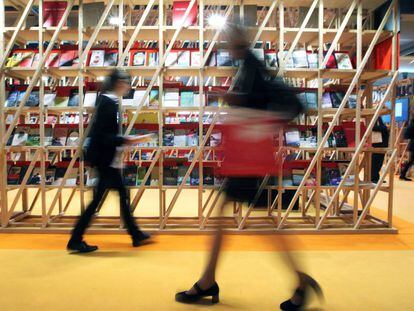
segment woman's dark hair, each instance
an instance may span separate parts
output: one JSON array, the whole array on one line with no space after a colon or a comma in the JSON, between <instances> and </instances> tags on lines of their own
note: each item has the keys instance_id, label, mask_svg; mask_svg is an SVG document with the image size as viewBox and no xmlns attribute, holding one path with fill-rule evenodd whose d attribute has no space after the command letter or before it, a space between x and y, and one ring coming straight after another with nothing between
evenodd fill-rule
<instances>
[{"instance_id":1,"label":"woman's dark hair","mask_svg":"<svg viewBox=\"0 0 414 311\"><path fill-rule=\"evenodd\" d=\"M124 70L119 69L115 69L107 76L106 76L102 84L101 88L101 92L104 93L114 91L115 88L117 83L120 82L131 83L131 78L129 74Z\"/></svg>"}]
</instances>

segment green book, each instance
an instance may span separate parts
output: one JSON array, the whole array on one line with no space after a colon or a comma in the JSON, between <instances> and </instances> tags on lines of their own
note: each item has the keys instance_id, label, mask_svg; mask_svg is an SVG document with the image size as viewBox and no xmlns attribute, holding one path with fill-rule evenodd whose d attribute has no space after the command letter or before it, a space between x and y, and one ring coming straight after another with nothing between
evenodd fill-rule
<instances>
[{"instance_id":1,"label":"green book","mask_svg":"<svg viewBox=\"0 0 414 311\"><path fill-rule=\"evenodd\" d=\"M146 172L147 171L145 167L138 167L137 173L136 184L138 186L140 186L142 183L145 176Z\"/></svg>"},{"instance_id":2,"label":"green book","mask_svg":"<svg viewBox=\"0 0 414 311\"><path fill-rule=\"evenodd\" d=\"M185 91L181 92L181 104L180 102L181 107L194 107L194 92L190 91Z\"/></svg>"}]
</instances>

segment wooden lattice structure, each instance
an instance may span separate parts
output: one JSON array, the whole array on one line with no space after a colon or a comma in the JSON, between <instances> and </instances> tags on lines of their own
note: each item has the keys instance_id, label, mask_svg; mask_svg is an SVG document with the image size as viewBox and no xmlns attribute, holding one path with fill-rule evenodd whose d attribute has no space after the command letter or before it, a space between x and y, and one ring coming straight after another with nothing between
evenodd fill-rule
<instances>
[{"instance_id":1,"label":"wooden lattice structure","mask_svg":"<svg viewBox=\"0 0 414 311\"><path fill-rule=\"evenodd\" d=\"M196 169L202 182L203 168L214 149L205 145L219 120L220 108L205 106L205 81L217 81L221 78L231 78L237 74L237 67L209 67L209 56L224 38L222 29L207 25L208 15L215 11L230 19L237 13L243 21L246 5L257 5L257 24L248 26L252 47L261 42L268 41L279 51L288 51L280 60L279 68L270 70L271 74L304 84L316 86L319 100L317 110L302 118L303 122L317 126L318 148L302 148L284 147L281 154L297 153L297 157L310 160L301 183L297 186L284 186L280 175L277 183L269 183L269 178L265 178L259 191L267 194L267 208L263 209L235 204L231 213L224 218L229 230L274 232L395 232L392 226L393 194L396 148L369 148L373 126L379 115L392 113L390 147L395 145L394 103L390 109L385 107L386 100L395 103L395 85L398 75L397 52L397 16L398 0L392 0L379 27L373 30L373 10L385 2L380 0L277 0L236 1L190 0L182 21L188 17L193 6L198 6L198 23L194 26L171 26L171 0L107 0L95 27L84 27L84 5L95 1L69 0L58 26L49 28L43 27L42 9L44 0L0 0L0 68L1 72L0 101L0 164L1 231L31 230L35 232L70 229L76 216L86 206L85 194L92 191L84 182L85 163L82 159L82 146L88 130L80 116L79 131L83 139L79 147L45 147L45 114L66 112L93 113L93 109L83 106L85 80L94 82L109 72L112 68L86 66L86 59L91 48L105 42L118 50L118 66L128 71L136 83L145 87L145 95L136 107L119 107L122 111L131 113L124 134L130 133L140 113L150 110L158 114L159 126L159 146L153 149L147 164L148 168L140 186L130 187L132 209L139 209L142 198L150 191L155 192L158 209L153 211L156 215L139 217L143 226L151 230L191 232L195 230L207 230L215 224L214 210L222 192L222 186L187 185L191 172ZM163 164L167 153L173 153L180 148L163 146L162 137L164 114L181 110L198 114L198 128L200 135L198 146L185 148L191 155L187 172L178 186L163 186ZM178 76L192 77L193 85L197 86L201 105L197 107L176 108L164 107L162 95L157 109L145 107L145 99L155 85L163 95L163 81ZM43 179L39 185L34 186L26 184L34 167L40 165L41 175L45 176L47 154L52 151L60 153L69 152L71 159L61 185L48 186ZM15 126L31 113L38 113L40 126L40 147L15 147L6 145ZM198 44L202 64L196 67L164 66L169 54L177 42L187 40L208 43L206 48ZM154 67L140 67L122 66L135 41L153 40L158 42L158 65ZM76 67L49 68L45 65L54 45L63 41L73 41L78 45L79 63ZM79 86L79 106L63 108L44 106L45 89L57 85ZM7 59L16 45L22 48L31 41L48 42L37 46L41 57L36 68L6 68ZM322 158L334 159L338 157L349 159L349 164L338 186L321 185ZM392 37L393 53L392 70L372 70L367 66L376 43ZM326 144L335 127L344 120L352 120L355 124L355 147L333 148ZM25 152L30 163L20 185L7 185L7 160L9 153ZM318 52L319 68L285 68L294 50L300 48L311 47ZM356 55L356 69L325 69L334 50L351 49ZM16 79L27 85L27 91L17 107L5 108L7 79ZM323 89L331 84L345 86L347 91L338 108L322 108ZM182 195L189 191L196 192L195 200L183 202L196 208L196 215L171 216ZM379 183L370 183L371 156L373 152L387 154ZM374 199L379 190L388 194L388 212L384 219L373 216L371 209ZM93 230L103 231L118 230L122 227L116 215L98 216ZM374 105L372 99L372 84L382 77L392 77L383 100ZM79 186L67 186L65 182L75 164L80 167ZM39 89L40 107L24 107L34 87ZM155 167L159 168L159 185L147 187L146 183ZM285 190L294 190L294 196L285 210L282 205ZM346 108L350 95L358 94L356 108ZM115 15L124 22L116 26L108 24L108 18ZM307 185L306 180L316 170L316 185ZM393 31L383 30L389 17L393 17ZM125 151L127 157L140 151L140 147L132 147ZM211 121L206 126L201 116L211 114ZM350 174L357 176L351 186L347 181ZM298 212L292 210L299 199L300 207ZM365 123L365 130L361 133L361 122ZM11 115L11 124L6 124L6 119ZM71 212L75 198L79 201ZM65 25L70 18L72 27ZM40 205L40 213L33 212Z\"/></svg>"}]
</instances>

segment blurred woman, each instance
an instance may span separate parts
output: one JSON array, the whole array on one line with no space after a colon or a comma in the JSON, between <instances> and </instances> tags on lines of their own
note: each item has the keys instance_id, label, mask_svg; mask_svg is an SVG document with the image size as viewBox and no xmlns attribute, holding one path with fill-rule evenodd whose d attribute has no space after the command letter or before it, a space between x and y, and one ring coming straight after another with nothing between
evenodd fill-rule
<instances>
[{"instance_id":1,"label":"blurred woman","mask_svg":"<svg viewBox=\"0 0 414 311\"><path fill-rule=\"evenodd\" d=\"M67 245L67 250L83 253L96 251L99 247L89 245L83 240L83 236L106 191L110 189L115 189L119 192L121 216L129 234L132 238L132 245L135 247L139 246L141 242L149 238L149 234L144 232L139 229L132 214L131 213L126 190L120 168L120 163L115 155L120 152L119 148L124 145L133 145L148 139L146 136L124 137L119 135L119 124L120 120L118 112L118 99L128 93L131 84L130 77L126 71L116 69L104 80L102 90L96 101L96 110L93 117L90 133L90 141L85 154L85 159L97 170L99 179L94 192L93 200L80 217L72 232L71 237Z\"/></svg>"},{"instance_id":2,"label":"blurred woman","mask_svg":"<svg viewBox=\"0 0 414 311\"><path fill-rule=\"evenodd\" d=\"M276 118L280 123L287 123L301 113L303 108L295 94L285 85L279 81L269 81L269 77L263 64L250 51L246 33L240 28L231 26L228 42L230 51L234 59L239 60L241 64L235 85L236 91L227 93L224 98L230 105L242 109L229 109L230 120L227 133L223 134L225 157L222 166L222 173L228 178L225 187L225 198L220 206L220 216L222 215L225 205L231 201L247 202L255 204L258 198L256 194L266 175L273 174L276 162L274 156L274 134L281 125L271 125ZM212 302L216 304L219 300L219 289L215 275L223 237L221 225L220 224L213 241L208 263L200 279L188 290L176 294L176 301L184 303L194 303L205 297L212 297ZM301 310L305 304L310 289L314 289L317 293L321 294L320 288L316 281L302 271L290 253L282 235L274 235L275 240L285 252L288 265L295 273L297 277L297 287L292 297L280 305L282 310ZM251 159L251 153L255 153L255 158Z\"/></svg>"}]
</instances>

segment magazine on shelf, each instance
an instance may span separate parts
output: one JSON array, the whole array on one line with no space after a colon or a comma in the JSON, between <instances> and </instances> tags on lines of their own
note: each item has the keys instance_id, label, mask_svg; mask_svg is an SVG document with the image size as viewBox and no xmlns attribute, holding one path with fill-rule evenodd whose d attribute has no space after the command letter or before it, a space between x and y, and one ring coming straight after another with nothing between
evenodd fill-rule
<instances>
[{"instance_id":1,"label":"magazine on shelf","mask_svg":"<svg viewBox=\"0 0 414 311\"><path fill-rule=\"evenodd\" d=\"M134 51L132 55L132 66L146 66L146 52L142 51Z\"/></svg>"},{"instance_id":2,"label":"magazine on shelf","mask_svg":"<svg viewBox=\"0 0 414 311\"><path fill-rule=\"evenodd\" d=\"M43 5L42 16L43 14L43 26L46 27L54 27L58 26L59 23L62 18L67 7L67 1L46 1Z\"/></svg>"},{"instance_id":3,"label":"magazine on shelf","mask_svg":"<svg viewBox=\"0 0 414 311\"><path fill-rule=\"evenodd\" d=\"M266 67L268 67L273 68L278 67L277 53L274 51L266 51L264 57L265 57L265 61Z\"/></svg>"},{"instance_id":4,"label":"magazine on shelf","mask_svg":"<svg viewBox=\"0 0 414 311\"><path fill-rule=\"evenodd\" d=\"M44 106L46 107L50 107L54 105L54 103L56 95L55 93L45 93L44 96Z\"/></svg>"},{"instance_id":5,"label":"magazine on shelf","mask_svg":"<svg viewBox=\"0 0 414 311\"><path fill-rule=\"evenodd\" d=\"M187 145L191 147L199 146L198 145L199 143L198 134L192 131L190 131L187 136Z\"/></svg>"},{"instance_id":6,"label":"magazine on shelf","mask_svg":"<svg viewBox=\"0 0 414 311\"><path fill-rule=\"evenodd\" d=\"M196 169L193 169L190 175L190 185L194 186L198 186L200 181L199 178L199 173L198 169L194 168Z\"/></svg>"},{"instance_id":7,"label":"magazine on shelf","mask_svg":"<svg viewBox=\"0 0 414 311\"><path fill-rule=\"evenodd\" d=\"M229 51L222 49L221 49L217 51L217 65L218 67L223 66L233 66L233 62Z\"/></svg>"},{"instance_id":8,"label":"magazine on shelf","mask_svg":"<svg viewBox=\"0 0 414 311\"><path fill-rule=\"evenodd\" d=\"M173 1L172 20L172 25L178 28L181 24L184 27L195 25L197 21L197 17L198 13L197 3L194 3L194 4L190 10L185 21L183 21L185 14L186 11L190 3L190 1Z\"/></svg>"},{"instance_id":9,"label":"magazine on shelf","mask_svg":"<svg viewBox=\"0 0 414 311\"><path fill-rule=\"evenodd\" d=\"M79 168L77 167L73 167L70 171L66 180L65 186L75 186L79 183L77 183L79 175ZM62 177L63 179L63 176Z\"/></svg>"},{"instance_id":10,"label":"magazine on shelf","mask_svg":"<svg viewBox=\"0 0 414 311\"><path fill-rule=\"evenodd\" d=\"M335 146L338 148L344 148L348 147L346 136L345 137L345 132L341 129L337 129L333 131L333 135L335 140Z\"/></svg>"},{"instance_id":11,"label":"magazine on shelf","mask_svg":"<svg viewBox=\"0 0 414 311\"><path fill-rule=\"evenodd\" d=\"M164 167L164 175L163 184L166 186L176 186L178 183L178 168L176 167Z\"/></svg>"},{"instance_id":12,"label":"magazine on shelf","mask_svg":"<svg viewBox=\"0 0 414 311\"><path fill-rule=\"evenodd\" d=\"M184 50L182 51L178 51L177 56L177 66L188 67L190 66L190 51L188 50Z\"/></svg>"},{"instance_id":13,"label":"magazine on shelf","mask_svg":"<svg viewBox=\"0 0 414 311\"><path fill-rule=\"evenodd\" d=\"M212 147L215 147L220 145L222 141L222 133L220 132L212 132L210 136L210 141L209 139L210 144L208 144Z\"/></svg>"},{"instance_id":14,"label":"magazine on shelf","mask_svg":"<svg viewBox=\"0 0 414 311\"><path fill-rule=\"evenodd\" d=\"M26 107L38 107L40 102L39 97L39 91L32 91L29 96L25 104Z\"/></svg>"},{"instance_id":15,"label":"magazine on shelf","mask_svg":"<svg viewBox=\"0 0 414 311\"><path fill-rule=\"evenodd\" d=\"M105 51L103 50L92 50L89 62L89 66L92 67L103 67L104 65Z\"/></svg>"},{"instance_id":16,"label":"magazine on shelf","mask_svg":"<svg viewBox=\"0 0 414 311\"><path fill-rule=\"evenodd\" d=\"M169 129L165 129L163 132L164 136L163 137L163 146L174 146L174 131Z\"/></svg>"},{"instance_id":17,"label":"magazine on shelf","mask_svg":"<svg viewBox=\"0 0 414 311\"><path fill-rule=\"evenodd\" d=\"M333 108L332 103L331 97L329 92L325 92L323 95L322 100L322 108Z\"/></svg>"},{"instance_id":18,"label":"magazine on shelf","mask_svg":"<svg viewBox=\"0 0 414 311\"><path fill-rule=\"evenodd\" d=\"M180 95L180 106L183 107L194 107L194 92L190 91L182 91Z\"/></svg>"},{"instance_id":19,"label":"magazine on shelf","mask_svg":"<svg viewBox=\"0 0 414 311\"><path fill-rule=\"evenodd\" d=\"M335 55L335 59L337 64L337 68L340 69L349 70L353 69L353 66L350 58L348 53L339 52L335 52L334 55Z\"/></svg>"},{"instance_id":20,"label":"magazine on shelf","mask_svg":"<svg viewBox=\"0 0 414 311\"><path fill-rule=\"evenodd\" d=\"M300 143L300 135L299 130L295 129L290 129L285 132L285 137L286 145L289 146L295 147L299 147Z\"/></svg>"},{"instance_id":21,"label":"magazine on shelf","mask_svg":"<svg viewBox=\"0 0 414 311\"><path fill-rule=\"evenodd\" d=\"M157 89L152 89L150 92L149 98L149 102L148 106L153 107L158 107L159 103L159 90Z\"/></svg>"},{"instance_id":22,"label":"magazine on shelf","mask_svg":"<svg viewBox=\"0 0 414 311\"><path fill-rule=\"evenodd\" d=\"M36 115L30 115L29 120L29 124L37 124L39 120L39 117Z\"/></svg>"},{"instance_id":23,"label":"magazine on shelf","mask_svg":"<svg viewBox=\"0 0 414 311\"><path fill-rule=\"evenodd\" d=\"M176 51L170 51L170 52L167 56L166 60L165 61L165 65L166 67L175 66L177 62L178 54L178 52Z\"/></svg>"},{"instance_id":24,"label":"magazine on shelf","mask_svg":"<svg viewBox=\"0 0 414 311\"><path fill-rule=\"evenodd\" d=\"M150 185L153 186L158 186L159 184L159 167L155 166L152 171L151 174L150 181Z\"/></svg>"},{"instance_id":25,"label":"magazine on shelf","mask_svg":"<svg viewBox=\"0 0 414 311\"><path fill-rule=\"evenodd\" d=\"M306 171L305 169L292 169L292 182L293 186L299 186L303 179Z\"/></svg>"},{"instance_id":26,"label":"magazine on shelf","mask_svg":"<svg viewBox=\"0 0 414 311\"><path fill-rule=\"evenodd\" d=\"M40 131L39 127L30 127L26 144L28 146L40 146Z\"/></svg>"},{"instance_id":27,"label":"magazine on shelf","mask_svg":"<svg viewBox=\"0 0 414 311\"><path fill-rule=\"evenodd\" d=\"M200 51L191 51L191 66L194 67L200 67L201 65L201 56Z\"/></svg>"},{"instance_id":28,"label":"magazine on shelf","mask_svg":"<svg viewBox=\"0 0 414 311\"><path fill-rule=\"evenodd\" d=\"M188 167L184 166L180 165L182 166L178 166L177 173L177 183L178 185L182 183L185 175L187 173ZM185 185L190 185L190 178L187 178Z\"/></svg>"},{"instance_id":29,"label":"magazine on shelf","mask_svg":"<svg viewBox=\"0 0 414 311\"><path fill-rule=\"evenodd\" d=\"M22 55L23 56L21 52L16 52L12 54L10 58L9 56L7 63L6 62L6 67L11 68L19 66L20 62L21 63L23 59Z\"/></svg>"},{"instance_id":30,"label":"magazine on shelf","mask_svg":"<svg viewBox=\"0 0 414 311\"><path fill-rule=\"evenodd\" d=\"M140 186L142 184L146 174L147 170L147 168L145 167L138 167L137 169L136 186ZM148 185L148 182L145 184Z\"/></svg>"},{"instance_id":31,"label":"magazine on shelf","mask_svg":"<svg viewBox=\"0 0 414 311\"><path fill-rule=\"evenodd\" d=\"M22 59L20 63L19 62L19 67L27 68L31 68L34 58L35 52L28 51L26 52L22 52Z\"/></svg>"},{"instance_id":32,"label":"magazine on shelf","mask_svg":"<svg viewBox=\"0 0 414 311\"><path fill-rule=\"evenodd\" d=\"M124 176L124 182L126 186L136 186L137 176L137 168L136 166L128 165L130 166L126 166L123 170Z\"/></svg>"},{"instance_id":33,"label":"magazine on shelf","mask_svg":"<svg viewBox=\"0 0 414 311\"><path fill-rule=\"evenodd\" d=\"M212 67L217 66L217 53L215 52L211 52L209 58L207 62L208 62L208 66Z\"/></svg>"},{"instance_id":34,"label":"magazine on shelf","mask_svg":"<svg viewBox=\"0 0 414 311\"><path fill-rule=\"evenodd\" d=\"M305 50L294 50L292 53L293 64L295 68L309 68L309 66L307 56L307 51Z\"/></svg>"},{"instance_id":35,"label":"magazine on shelf","mask_svg":"<svg viewBox=\"0 0 414 311\"><path fill-rule=\"evenodd\" d=\"M95 91L87 91L84 95L84 101L83 106L86 107L95 107L95 105L97 97L97 92Z\"/></svg>"},{"instance_id":36,"label":"magazine on shelf","mask_svg":"<svg viewBox=\"0 0 414 311\"><path fill-rule=\"evenodd\" d=\"M25 146L28 139L29 131L30 131L30 127L26 125L18 125L15 130L15 131L12 142L12 146Z\"/></svg>"},{"instance_id":37,"label":"magazine on shelf","mask_svg":"<svg viewBox=\"0 0 414 311\"><path fill-rule=\"evenodd\" d=\"M54 107L67 107L69 102L69 96L65 94L57 94L54 101Z\"/></svg>"},{"instance_id":38,"label":"magazine on shelf","mask_svg":"<svg viewBox=\"0 0 414 311\"><path fill-rule=\"evenodd\" d=\"M356 94L352 94L349 96L348 103L348 108L355 109L357 105L357 96Z\"/></svg>"},{"instance_id":39,"label":"magazine on shelf","mask_svg":"<svg viewBox=\"0 0 414 311\"><path fill-rule=\"evenodd\" d=\"M45 176L45 184L48 185L52 185L55 179L56 169L57 168L51 167L50 167L46 169Z\"/></svg>"},{"instance_id":40,"label":"magazine on shelf","mask_svg":"<svg viewBox=\"0 0 414 311\"><path fill-rule=\"evenodd\" d=\"M74 61L78 56L78 51L76 50L66 50L61 53L59 60L59 67L69 67L74 66Z\"/></svg>"},{"instance_id":41,"label":"magazine on shelf","mask_svg":"<svg viewBox=\"0 0 414 311\"><path fill-rule=\"evenodd\" d=\"M67 135L66 145L69 146L78 146L80 142L79 131L79 129L77 128L70 128L68 131L68 137Z\"/></svg>"},{"instance_id":42,"label":"magazine on shelf","mask_svg":"<svg viewBox=\"0 0 414 311\"><path fill-rule=\"evenodd\" d=\"M332 107L335 108L339 108L340 104L341 104L345 94L342 92L331 92L330 95L331 95Z\"/></svg>"},{"instance_id":43,"label":"magazine on shelf","mask_svg":"<svg viewBox=\"0 0 414 311\"><path fill-rule=\"evenodd\" d=\"M326 65L326 68L329 69L334 69L338 68L337 65L336 60L334 54L330 54L332 55L330 56ZM326 53L324 53L324 57L326 57Z\"/></svg>"},{"instance_id":44,"label":"magazine on shelf","mask_svg":"<svg viewBox=\"0 0 414 311\"><path fill-rule=\"evenodd\" d=\"M163 100L163 106L166 107L178 107L179 105L180 96L179 95L179 89L166 89L164 93Z\"/></svg>"},{"instance_id":45,"label":"magazine on shelf","mask_svg":"<svg viewBox=\"0 0 414 311\"><path fill-rule=\"evenodd\" d=\"M7 183L10 185L17 185L20 183L21 175L23 174L22 170L23 170L21 166L11 166L11 167L8 171L7 179Z\"/></svg>"},{"instance_id":46,"label":"magazine on shelf","mask_svg":"<svg viewBox=\"0 0 414 311\"><path fill-rule=\"evenodd\" d=\"M184 130L175 130L174 133L174 146L177 147L186 147L187 145L187 132Z\"/></svg>"},{"instance_id":47,"label":"magazine on shelf","mask_svg":"<svg viewBox=\"0 0 414 311\"><path fill-rule=\"evenodd\" d=\"M54 128L52 142L52 146L64 146L66 145L66 141L68 134L68 130L70 130L66 127L57 126Z\"/></svg>"},{"instance_id":48,"label":"magazine on shelf","mask_svg":"<svg viewBox=\"0 0 414 311\"><path fill-rule=\"evenodd\" d=\"M288 69L290 68L294 68L293 55L293 53L289 59L285 60L286 55L287 57L288 51L281 51L280 53L279 51L278 58L279 66L281 66L284 61L287 63L283 64L286 66L284 67Z\"/></svg>"},{"instance_id":49,"label":"magazine on shelf","mask_svg":"<svg viewBox=\"0 0 414 311\"><path fill-rule=\"evenodd\" d=\"M158 64L158 52L154 51L148 53L148 66L151 67L156 67Z\"/></svg>"},{"instance_id":50,"label":"magazine on shelf","mask_svg":"<svg viewBox=\"0 0 414 311\"><path fill-rule=\"evenodd\" d=\"M52 145L53 137L53 128L50 126L45 126L44 133L44 144L45 146L49 146Z\"/></svg>"},{"instance_id":51,"label":"magazine on shelf","mask_svg":"<svg viewBox=\"0 0 414 311\"><path fill-rule=\"evenodd\" d=\"M207 186L213 186L214 184L214 168L212 167L203 167L203 184Z\"/></svg>"},{"instance_id":52,"label":"magazine on shelf","mask_svg":"<svg viewBox=\"0 0 414 311\"><path fill-rule=\"evenodd\" d=\"M46 67L58 67L59 63L59 59L60 53L58 52L54 52L52 51L49 55L48 59L46 61Z\"/></svg>"},{"instance_id":53,"label":"magazine on shelf","mask_svg":"<svg viewBox=\"0 0 414 311\"><path fill-rule=\"evenodd\" d=\"M19 96L19 91L15 90L10 92L7 99L5 103L5 107L9 107L8 108L12 107L16 107L17 105L18 100Z\"/></svg>"},{"instance_id":54,"label":"magazine on shelf","mask_svg":"<svg viewBox=\"0 0 414 311\"><path fill-rule=\"evenodd\" d=\"M33 56L32 68L37 68L39 66L41 58L40 57L40 53L35 53L34 58Z\"/></svg>"},{"instance_id":55,"label":"magazine on shelf","mask_svg":"<svg viewBox=\"0 0 414 311\"><path fill-rule=\"evenodd\" d=\"M29 185L40 185L42 177L41 174L41 168L39 167L34 167L31 174L29 179L27 183Z\"/></svg>"},{"instance_id":56,"label":"magazine on shelf","mask_svg":"<svg viewBox=\"0 0 414 311\"><path fill-rule=\"evenodd\" d=\"M70 92L68 103L68 107L78 107L79 105L79 91L76 87L76 89L71 89Z\"/></svg>"},{"instance_id":57,"label":"magazine on shelf","mask_svg":"<svg viewBox=\"0 0 414 311\"><path fill-rule=\"evenodd\" d=\"M260 61L263 62L265 61L265 57L264 50L261 48L255 48L251 49L251 51L256 58Z\"/></svg>"},{"instance_id":58,"label":"magazine on shelf","mask_svg":"<svg viewBox=\"0 0 414 311\"><path fill-rule=\"evenodd\" d=\"M141 103L142 99L143 99L146 92L146 90L142 90L142 89L140 90L135 90L133 100L133 106L139 106ZM148 106L149 102L149 98L147 97L146 96L144 103L145 106Z\"/></svg>"},{"instance_id":59,"label":"magazine on shelf","mask_svg":"<svg viewBox=\"0 0 414 311\"><path fill-rule=\"evenodd\" d=\"M309 66L309 68L315 69L319 68L319 55L316 53L307 53L307 59Z\"/></svg>"},{"instance_id":60,"label":"magazine on shelf","mask_svg":"<svg viewBox=\"0 0 414 311\"><path fill-rule=\"evenodd\" d=\"M106 52L104 56L104 65L105 67L110 66L116 66L118 61L118 52L110 51L111 52Z\"/></svg>"}]
</instances>

